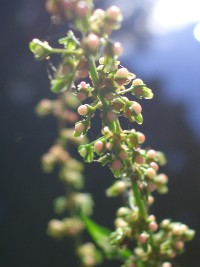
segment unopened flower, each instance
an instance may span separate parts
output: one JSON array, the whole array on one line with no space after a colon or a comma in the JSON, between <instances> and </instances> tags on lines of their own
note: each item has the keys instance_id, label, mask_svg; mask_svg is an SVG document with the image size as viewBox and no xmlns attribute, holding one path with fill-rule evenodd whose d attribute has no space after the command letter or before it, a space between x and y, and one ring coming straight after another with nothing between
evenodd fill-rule
<instances>
[{"instance_id":1,"label":"unopened flower","mask_svg":"<svg viewBox=\"0 0 200 267\"><path fill-rule=\"evenodd\" d=\"M132 85L135 86L143 85L144 83L142 82L144 81L138 78L137 78L133 80Z\"/></svg>"},{"instance_id":2,"label":"unopened flower","mask_svg":"<svg viewBox=\"0 0 200 267\"><path fill-rule=\"evenodd\" d=\"M117 21L117 22L122 20L122 16L120 8L116 6L113 6L109 7L106 11L106 16L109 20L113 21Z\"/></svg>"},{"instance_id":3,"label":"unopened flower","mask_svg":"<svg viewBox=\"0 0 200 267\"><path fill-rule=\"evenodd\" d=\"M78 2L75 6L75 12L78 18L80 19L86 16L88 12L88 7L86 1L78 1Z\"/></svg>"},{"instance_id":4,"label":"unopened flower","mask_svg":"<svg viewBox=\"0 0 200 267\"><path fill-rule=\"evenodd\" d=\"M99 154L100 154L104 151L105 145L103 141L99 140L95 142L94 147L94 151Z\"/></svg>"},{"instance_id":5,"label":"unopened flower","mask_svg":"<svg viewBox=\"0 0 200 267\"><path fill-rule=\"evenodd\" d=\"M113 52L114 55L119 56L123 53L123 48L121 44L122 43L116 42L114 43L112 48Z\"/></svg>"},{"instance_id":6,"label":"unopened flower","mask_svg":"<svg viewBox=\"0 0 200 267\"><path fill-rule=\"evenodd\" d=\"M96 52L99 48L101 44L101 40L100 39L96 34L92 33L91 33L85 38L84 43L86 45L86 49L87 48L92 52Z\"/></svg>"},{"instance_id":7,"label":"unopened flower","mask_svg":"<svg viewBox=\"0 0 200 267\"><path fill-rule=\"evenodd\" d=\"M78 107L78 111L77 109L79 115L86 116L88 113L88 109L87 105L82 105Z\"/></svg>"},{"instance_id":8,"label":"unopened flower","mask_svg":"<svg viewBox=\"0 0 200 267\"><path fill-rule=\"evenodd\" d=\"M140 104L134 101L133 102L131 107L132 109L136 114L140 114L142 112L142 108Z\"/></svg>"},{"instance_id":9,"label":"unopened flower","mask_svg":"<svg viewBox=\"0 0 200 267\"><path fill-rule=\"evenodd\" d=\"M155 170L153 168L149 167L150 168L147 168L146 172L146 176L150 179L152 179L156 174Z\"/></svg>"},{"instance_id":10,"label":"unopened flower","mask_svg":"<svg viewBox=\"0 0 200 267\"><path fill-rule=\"evenodd\" d=\"M139 145L140 144L144 143L145 139L145 135L142 133L138 132L137 135Z\"/></svg>"}]
</instances>

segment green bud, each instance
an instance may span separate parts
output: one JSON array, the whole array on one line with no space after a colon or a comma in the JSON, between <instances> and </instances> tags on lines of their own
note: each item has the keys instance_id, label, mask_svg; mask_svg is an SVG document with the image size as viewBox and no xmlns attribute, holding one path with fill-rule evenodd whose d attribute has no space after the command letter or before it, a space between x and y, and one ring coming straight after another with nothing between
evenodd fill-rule
<instances>
[{"instance_id":1,"label":"green bud","mask_svg":"<svg viewBox=\"0 0 200 267\"><path fill-rule=\"evenodd\" d=\"M67 206L67 201L66 197L62 196L59 197L54 200L54 209L57 214L61 214L66 210Z\"/></svg>"}]
</instances>

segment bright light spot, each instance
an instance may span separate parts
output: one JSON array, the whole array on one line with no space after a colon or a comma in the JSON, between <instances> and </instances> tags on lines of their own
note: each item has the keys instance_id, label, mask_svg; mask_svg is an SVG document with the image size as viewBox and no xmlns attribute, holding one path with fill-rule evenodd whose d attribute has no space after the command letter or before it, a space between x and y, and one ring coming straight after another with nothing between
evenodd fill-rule
<instances>
[{"instance_id":1,"label":"bright light spot","mask_svg":"<svg viewBox=\"0 0 200 267\"><path fill-rule=\"evenodd\" d=\"M198 23L195 27L193 33L196 40L200 42L200 23Z\"/></svg>"},{"instance_id":2,"label":"bright light spot","mask_svg":"<svg viewBox=\"0 0 200 267\"><path fill-rule=\"evenodd\" d=\"M152 15L153 25L153 30L156 32L164 32L169 31L186 26L188 24L200 21L200 1L198 0L158 0L154 7Z\"/></svg>"}]
</instances>

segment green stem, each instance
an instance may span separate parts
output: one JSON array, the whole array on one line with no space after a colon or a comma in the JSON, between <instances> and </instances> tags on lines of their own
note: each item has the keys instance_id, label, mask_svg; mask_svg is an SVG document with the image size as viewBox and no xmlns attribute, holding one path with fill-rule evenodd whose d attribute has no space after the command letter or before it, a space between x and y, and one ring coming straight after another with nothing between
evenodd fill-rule
<instances>
[{"instance_id":1,"label":"green stem","mask_svg":"<svg viewBox=\"0 0 200 267\"><path fill-rule=\"evenodd\" d=\"M90 57L88 60L89 60L89 71L91 78L92 81L94 85L97 85L99 81L99 76L97 71L96 66L94 59Z\"/></svg>"},{"instance_id":2,"label":"green stem","mask_svg":"<svg viewBox=\"0 0 200 267\"><path fill-rule=\"evenodd\" d=\"M63 49L51 48L53 49L48 52L51 54L58 54L73 55L82 55L83 53L83 51L81 49L77 50L69 50Z\"/></svg>"},{"instance_id":3,"label":"green stem","mask_svg":"<svg viewBox=\"0 0 200 267\"><path fill-rule=\"evenodd\" d=\"M139 213L141 218L143 218L143 220L146 220L147 218L147 212L141 197L141 195L136 181L132 181L132 187L134 195L135 200L137 205L139 209Z\"/></svg>"}]
</instances>

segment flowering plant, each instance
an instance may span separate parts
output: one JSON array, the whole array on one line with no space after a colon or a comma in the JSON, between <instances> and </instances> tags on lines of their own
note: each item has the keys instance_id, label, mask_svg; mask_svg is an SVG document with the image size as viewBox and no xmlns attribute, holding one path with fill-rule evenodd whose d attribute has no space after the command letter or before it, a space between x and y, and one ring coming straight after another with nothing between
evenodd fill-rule
<instances>
[{"instance_id":1,"label":"flowering plant","mask_svg":"<svg viewBox=\"0 0 200 267\"><path fill-rule=\"evenodd\" d=\"M52 54L60 54L60 61L51 78L51 90L59 95L56 101L43 100L37 107L38 114L43 115L51 113L57 118L59 127L59 136L56 143L42 159L44 170L50 172L56 164L60 165L59 178L67 184L67 197L60 197L55 202L56 212L61 213L68 209L71 216L62 220L51 220L48 227L48 233L53 236L59 238L65 235L74 237L77 254L80 260L80 265L85 267L94 266L101 263L104 257L110 259L119 259L124 267L171 267L173 258L184 251L184 243L191 240L195 233L184 224L165 219L158 223L155 216L149 213L149 208L154 202L153 192L166 193L168 178L165 174L159 172L159 165L165 164L165 157L163 153L150 148L144 148L145 135L134 129L123 129L121 121L125 119L134 124L143 124L142 108L139 102L142 99L153 99L153 93L140 78L136 78L136 75L120 65L119 57L123 51L122 45L118 42L113 42L110 37L113 31L119 28L123 17L118 7L112 6L104 10L94 8L92 0L49 0L45 3L47 9L57 22L64 20L71 21L75 32L69 31L65 37L58 40L62 48L53 48L48 43L35 39L30 44L30 49L38 61L50 58ZM86 163L97 161L103 166L108 165L115 178L114 182L106 191L107 196L112 197L124 195L126 199L126 204L117 210L115 221L115 230L111 231L97 224L88 217L92 211L92 200L89 194L78 192L83 187L82 163L72 158L66 150L73 143L78 144L78 152ZM85 136L93 124L95 118L100 118L102 127L101 132L98 138L89 142ZM80 234L85 227L95 244L90 243L83 244L80 240ZM66 129L66 123L75 124L74 129ZM81 118L78 122L77 114L72 110L76 107Z\"/></svg>"}]
</instances>

